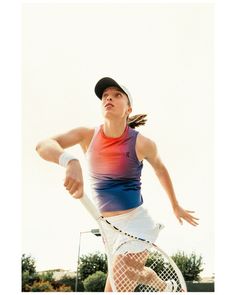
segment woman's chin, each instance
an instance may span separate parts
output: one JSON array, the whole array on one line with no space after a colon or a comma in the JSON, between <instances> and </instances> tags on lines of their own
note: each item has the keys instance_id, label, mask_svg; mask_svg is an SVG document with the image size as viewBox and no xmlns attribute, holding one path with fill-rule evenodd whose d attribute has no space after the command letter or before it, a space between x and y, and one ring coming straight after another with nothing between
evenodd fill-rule
<instances>
[{"instance_id":1,"label":"woman's chin","mask_svg":"<svg viewBox=\"0 0 236 295\"><path fill-rule=\"evenodd\" d=\"M112 111L106 110L107 111L103 112L103 117L107 119L115 118L116 116L115 117L114 113L110 112Z\"/></svg>"}]
</instances>

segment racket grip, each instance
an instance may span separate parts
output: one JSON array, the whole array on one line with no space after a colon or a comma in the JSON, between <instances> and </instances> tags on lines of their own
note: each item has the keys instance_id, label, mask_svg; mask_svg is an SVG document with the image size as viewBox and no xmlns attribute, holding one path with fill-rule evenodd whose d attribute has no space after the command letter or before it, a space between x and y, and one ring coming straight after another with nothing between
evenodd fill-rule
<instances>
[{"instance_id":1,"label":"racket grip","mask_svg":"<svg viewBox=\"0 0 236 295\"><path fill-rule=\"evenodd\" d=\"M99 218L101 215L94 205L88 197L86 193L84 193L84 195L79 199L83 205L92 216L95 220L99 219Z\"/></svg>"}]
</instances>

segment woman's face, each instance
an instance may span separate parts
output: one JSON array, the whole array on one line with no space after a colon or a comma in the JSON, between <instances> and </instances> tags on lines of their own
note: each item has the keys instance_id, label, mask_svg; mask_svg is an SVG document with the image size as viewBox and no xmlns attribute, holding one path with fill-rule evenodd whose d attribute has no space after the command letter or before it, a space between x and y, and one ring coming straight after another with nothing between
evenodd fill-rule
<instances>
[{"instance_id":1,"label":"woman's face","mask_svg":"<svg viewBox=\"0 0 236 295\"><path fill-rule=\"evenodd\" d=\"M122 92L119 88L115 87L109 87L104 90L101 101L102 101L102 113L105 118L122 118L126 119L133 109L130 107L128 98L126 94Z\"/></svg>"}]
</instances>

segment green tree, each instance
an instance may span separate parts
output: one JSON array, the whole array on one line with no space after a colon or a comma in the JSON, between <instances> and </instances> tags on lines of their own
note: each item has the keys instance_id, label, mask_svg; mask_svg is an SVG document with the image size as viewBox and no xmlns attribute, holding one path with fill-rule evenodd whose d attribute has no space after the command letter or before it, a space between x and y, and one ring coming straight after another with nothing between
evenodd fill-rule
<instances>
[{"instance_id":1,"label":"green tree","mask_svg":"<svg viewBox=\"0 0 236 295\"><path fill-rule=\"evenodd\" d=\"M51 283L47 281L35 281L31 287L30 288L30 292L53 292L54 290L54 289Z\"/></svg>"},{"instance_id":2,"label":"green tree","mask_svg":"<svg viewBox=\"0 0 236 295\"><path fill-rule=\"evenodd\" d=\"M84 281L84 287L86 292L103 292L105 287L106 279L106 275L105 273L101 271L98 271L93 274L88 276Z\"/></svg>"},{"instance_id":3,"label":"green tree","mask_svg":"<svg viewBox=\"0 0 236 295\"><path fill-rule=\"evenodd\" d=\"M147 260L146 265L146 266L150 267L158 274L164 270L165 266L164 258L163 258L161 254L151 253L151 256L150 254Z\"/></svg>"},{"instance_id":4,"label":"green tree","mask_svg":"<svg viewBox=\"0 0 236 295\"><path fill-rule=\"evenodd\" d=\"M55 281L53 277L53 271L47 271L43 272L43 273L39 275L39 279L42 281L47 281L51 282Z\"/></svg>"},{"instance_id":5,"label":"green tree","mask_svg":"<svg viewBox=\"0 0 236 295\"><path fill-rule=\"evenodd\" d=\"M23 254L21 259L22 277L22 291L25 292L29 291L30 287L34 282L35 281L39 280L39 277L36 271L35 260L30 255L26 256L27 255Z\"/></svg>"},{"instance_id":6,"label":"green tree","mask_svg":"<svg viewBox=\"0 0 236 295\"><path fill-rule=\"evenodd\" d=\"M56 292L72 292L72 290L70 286L62 285L57 289L56 288Z\"/></svg>"},{"instance_id":7,"label":"green tree","mask_svg":"<svg viewBox=\"0 0 236 295\"><path fill-rule=\"evenodd\" d=\"M70 287L73 292L75 292L75 277L67 276L69 275L64 275L61 279L56 281L55 283L58 283L60 285L65 285ZM79 292L83 292L84 290L84 286L82 281L80 279L78 282L77 291Z\"/></svg>"},{"instance_id":8,"label":"green tree","mask_svg":"<svg viewBox=\"0 0 236 295\"><path fill-rule=\"evenodd\" d=\"M26 256L26 254L23 254L21 259L22 263L21 266L22 264L22 273L28 271L30 275L36 274L36 267L34 257L33 259L30 255Z\"/></svg>"},{"instance_id":9,"label":"green tree","mask_svg":"<svg viewBox=\"0 0 236 295\"><path fill-rule=\"evenodd\" d=\"M75 278L68 278L64 276L62 280L55 281L53 277L53 271L46 271L39 275L36 271L36 267L35 260L30 255L26 256L24 253L22 256L22 291L25 292L70 292L74 289L72 287L75 283ZM79 292L84 290L82 281L78 287L80 287Z\"/></svg>"},{"instance_id":10,"label":"green tree","mask_svg":"<svg viewBox=\"0 0 236 295\"><path fill-rule=\"evenodd\" d=\"M183 276L186 281L199 281L200 277L200 275L199 274L203 271L202 264L203 266L202 256L200 255L198 256L194 253L188 255L183 252L179 251L174 255L173 254L172 258L181 271Z\"/></svg>"},{"instance_id":11,"label":"green tree","mask_svg":"<svg viewBox=\"0 0 236 295\"><path fill-rule=\"evenodd\" d=\"M98 271L102 271L103 273L107 273L107 260L106 255L98 252L97 252L94 254L83 255L80 259L80 266L79 270L80 278L83 282L89 275L93 274Z\"/></svg>"}]
</instances>

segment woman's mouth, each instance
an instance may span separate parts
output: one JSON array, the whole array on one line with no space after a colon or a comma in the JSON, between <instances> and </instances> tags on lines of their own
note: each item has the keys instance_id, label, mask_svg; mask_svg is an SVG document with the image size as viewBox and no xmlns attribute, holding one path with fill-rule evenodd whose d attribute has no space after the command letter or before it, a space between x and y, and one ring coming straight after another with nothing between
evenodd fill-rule
<instances>
[{"instance_id":1,"label":"woman's mouth","mask_svg":"<svg viewBox=\"0 0 236 295\"><path fill-rule=\"evenodd\" d=\"M105 108L109 109L113 107L114 105L111 103L107 103L105 106Z\"/></svg>"}]
</instances>

